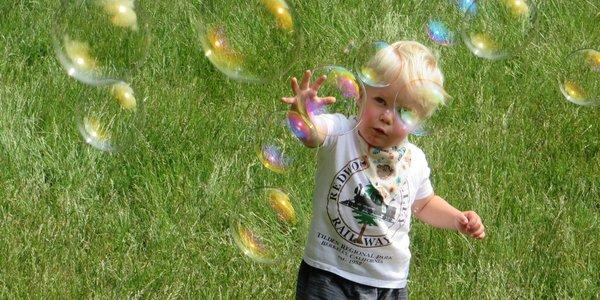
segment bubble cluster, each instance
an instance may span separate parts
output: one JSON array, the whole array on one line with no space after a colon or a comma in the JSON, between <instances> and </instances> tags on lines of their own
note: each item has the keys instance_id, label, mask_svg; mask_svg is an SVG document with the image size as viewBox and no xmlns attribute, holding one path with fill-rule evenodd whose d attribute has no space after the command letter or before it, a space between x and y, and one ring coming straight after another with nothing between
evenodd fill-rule
<instances>
[{"instance_id":1,"label":"bubble cluster","mask_svg":"<svg viewBox=\"0 0 600 300\"><path fill-rule=\"evenodd\" d=\"M150 43L150 35L143 11L135 0L64 0L54 18L53 37L53 43L56 55L61 65L69 76L89 85L111 85L128 79L132 74L145 60Z\"/></svg>"},{"instance_id":2,"label":"bubble cluster","mask_svg":"<svg viewBox=\"0 0 600 300\"><path fill-rule=\"evenodd\" d=\"M192 27L196 37L196 41L201 48L204 55L219 71L233 79L248 82L262 82L279 77L289 69L301 43L301 36L298 26L298 21L292 9L286 1L280 0L240 1L234 2L223 0L216 0L201 3L198 9L194 10L190 18Z\"/></svg>"},{"instance_id":3,"label":"bubble cluster","mask_svg":"<svg viewBox=\"0 0 600 300\"><path fill-rule=\"evenodd\" d=\"M536 10L533 2L529 0L487 0L474 2L473 5L477 5L476 9L472 9L474 13L467 13L463 22L462 33L463 40L472 53L479 57L492 60L503 59L515 54L523 48L529 39L530 33L534 27L536 16Z\"/></svg>"},{"instance_id":4,"label":"bubble cluster","mask_svg":"<svg viewBox=\"0 0 600 300\"><path fill-rule=\"evenodd\" d=\"M560 85L560 89L566 99L571 102L579 105L590 106L600 105L600 51L592 49L582 49L572 53L565 59L563 67L561 71Z\"/></svg>"},{"instance_id":5,"label":"bubble cluster","mask_svg":"<svg viewBox=\"0 0 600 300\"><path fill-rule=\"evenodd\" d=\"M245 208L239 214L235 214L231 219L230 224L230 232L237 247L246 255L257 262L264 263L274 263L282 261L289 253L291 247L293 247L292 236L294 229L299 222L298 212L293 206L288 194L281 190L276 188L267 187L249 191L247 199L243 199L240 204Z\"/></svg>"},{"instance_id":6,"label":"bubble cluster","mask_svg":"<svg viewBox=\"0 0 600 300\"><path fill-rule=\"evenodd\" d=\"M109 87L105 87L97 89L87 89L81 92L81 98L75 110L75 122L78 130L86 143L99 150L113 153L121 150L130 145L133 141L135 137L137 127L144 116L141 102L137 100L133 90L130 85L124 82L119 82Z\"/></svg>"}]
</instances>

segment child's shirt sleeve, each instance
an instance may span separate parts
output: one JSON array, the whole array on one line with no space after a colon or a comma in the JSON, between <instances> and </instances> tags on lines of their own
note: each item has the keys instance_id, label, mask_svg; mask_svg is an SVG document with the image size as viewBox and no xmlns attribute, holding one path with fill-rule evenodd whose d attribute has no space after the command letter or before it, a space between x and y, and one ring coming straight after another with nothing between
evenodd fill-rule
<instances>
[{"instance_id":1,"label":"child's shirt sleeve","mask_svg":"<svg viewBox=\"0 0 600 300\"><path fill-rule=\"evenodd\" d=\"M322 128L325 128L327 132L321 147L328 150L332 150L334 148L337 141L337 137L343 133L347 133L352 130L352 120L349 119L342 114L337 113L335 114L322 114L314 117L316 122L320 122Z\"/></svg>"}]
</instances>

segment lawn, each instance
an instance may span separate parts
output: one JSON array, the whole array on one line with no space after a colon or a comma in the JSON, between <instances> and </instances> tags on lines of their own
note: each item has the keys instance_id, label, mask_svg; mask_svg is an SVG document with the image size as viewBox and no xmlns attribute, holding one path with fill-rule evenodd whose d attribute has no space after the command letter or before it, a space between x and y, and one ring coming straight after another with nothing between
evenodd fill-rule
<instances>
[{"instance_id":1,"label":"lawn","mask_svg":"<svg viewBox=\"0 0 600 300\"><path fill-rule=\"evenodd\" d=\"M147 59L130 80L138 99L145 99L139 128L131 138L131 147L114 154L97 151L84 142L72 121L85 93L91 88L66 75L54 54L51 29L60 5L56 0L4 0L0 2L0 256L0 298L232 298L293 299L297 271L307 231L314 183L316 151L290 143L294 163L283 176L263 167L255 154L256 147L269 138L286 135L281 125L286 108L278 99L290 93L288 79L316 66L334 64L352 67L352 51L343 51L366 40L416 40L432 48L439 55L448 93L454 100L436 114L433 134L410 139L427 153L436 192L458 208L478 211L487 227L487 239L477 242L454 232L435 229L414 220L411 232L413 257L408 288L413 299L430 298L570 298L585 299L600 298L600 112L597 107L578 106L565 100L557 84L564 56L580 48L600 49L600 3L592 0L539 0L537 27L517 55L506 60L490 61L476 57L461 43L447 47L430 42L423 26L431 16L447 17L452 12L437 1L398 0L382 1L332 0L288 1L296 13L303 39L283 76L258 85L228 79L206 59L188 19L198 1L139 1L148 12L152 41L147 50ZM287 260L268 266L250 260L237 249L229 233L230 220L244 209L246 191L265 185L286 189L302 217L285 248ZM228 9L241 5L232 0Z\"/></svg>"}]
</instances>

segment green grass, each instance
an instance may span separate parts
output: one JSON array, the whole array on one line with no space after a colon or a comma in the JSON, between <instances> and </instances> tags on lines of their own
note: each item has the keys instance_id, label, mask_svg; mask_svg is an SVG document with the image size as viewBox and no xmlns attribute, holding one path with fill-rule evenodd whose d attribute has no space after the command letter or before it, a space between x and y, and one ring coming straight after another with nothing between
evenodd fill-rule
<instances>
[{"instance_id":1,"label":"green grass","mask_svg":"<svg viewBox=\"0 0 600 300\"><path fill-rule=\"evenodd\" d=\"M351 41L415 39L438 51L453 102L436 116L437 131L433 135L412 139L427 153L436 192L460 209L475 209L484 219L488 235L484 241L476 241L414 221L411 233L413 257L409 287L412 298L599 298L600 294L600 124L598 108L579 107L564 100L556 83L564 55L585 47L600 49L600 4L584 0L568 1L550 0L540 3L538 28L519 55L508 60L493 62L474 57L462 44L447 48L430 43L422 27L431 14L446 14L450 11L435 11L429 1L290 1L302 22L304 41L288 75L266 84L252 85L228 80L205 59L189 27L186 1L147 1L154 39L147 61L131 82L140 98L147 97L147 112L142 134L134 138L135 146L115 156L96 151L82 141L70 118L83 85L66 76L55 57L49 28L58 5L55 1L4 1L0 6L0 149L0 298L83 297L114 298L292 298L308 222L315 164L313 150L294 147L295 165L287 175L277 175L260 166L253 149L259 141L282 132L271 120L282 118L286 108L278 102L281 96L289 94L288 77L301 75L302 70L331 63L347 65L352 59L342 51ZM249 260L236 249L228 234L229 218L237 215L244 189L266 185L286 188L304 213L300 229L289 242L289 260L279 265L260 265Z\"/></svg>"}]
</instances>

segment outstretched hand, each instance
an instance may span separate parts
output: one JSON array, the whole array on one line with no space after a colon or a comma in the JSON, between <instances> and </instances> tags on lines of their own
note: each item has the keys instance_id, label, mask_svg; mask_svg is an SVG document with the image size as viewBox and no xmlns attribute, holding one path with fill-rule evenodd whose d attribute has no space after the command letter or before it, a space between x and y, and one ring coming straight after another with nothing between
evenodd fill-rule
<instances>
[{"instance_id":1,"label":"outstretched hand","mask_svg":"<svg viewBox=\"0 0 600 300\"><path fill-rule=\"evenodd\" d=\"M313 101L320 105L330 105L336 101L335 97L327 96L329 97L318 97L317 93L327 78L325 75L320 76L315 82L311 84L310 80L312 76L312 72L308 69L304 74L302 81L299 86L296 76L291 79L291 86L294 96L292 97L284 97L280 100L284 103L291 105L291 109L300 113L306 116L306 108L305 103L308 101Z\"/></svg>"},{"instance_id":2,"label":"outstretched hand","mask_svg":"<svg viewBox=\"0 0 600 300\"><path fill-rule=\"evenodd\" d=\"M485 228L483 224L481 219L476 212L472 211L465 211L458 215L457 214L456 224L456 228L461 232L469 235L474 238L479 239L483 239L485 236Z\"/></svg>"}]
</instances>

